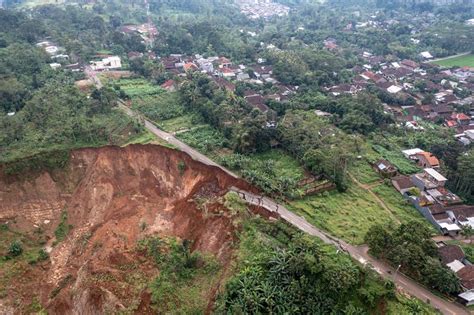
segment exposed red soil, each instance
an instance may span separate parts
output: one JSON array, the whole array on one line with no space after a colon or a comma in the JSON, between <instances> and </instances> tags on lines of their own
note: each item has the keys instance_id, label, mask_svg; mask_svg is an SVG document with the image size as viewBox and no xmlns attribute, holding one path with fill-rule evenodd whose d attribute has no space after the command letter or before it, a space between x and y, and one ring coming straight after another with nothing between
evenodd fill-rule
<instances>
[{"instance_id":1,"label":"exposed red soil","mask_svg":"<svg viewBox=\"0 0 474 315\"><path fill-rule=\"evenodd\" d=\"M234 236L234 228L228 212L217 200L232 186L251 191L256 190L244 181L235 179L219 169L196 162L184 153L156 145L131 145L123 148L117 147L89 148L72 151L69 164L64 169L51 172L10 176L0 175L0 223L8 223L11 229L32 235L40 227L51 243L62 213L66 211L72 228L65 240L52 247L50 262L32 267L23 277L29 281L11 284L12 293L0 301L0 306L20 300L22 305L26 305L37 295L50 314L98 314L124 309L131 300L139 301L136 312L142 314L151 313L150 296L145 290L135 293L128 278L132 274L142 279L151 279L157 272L153 264L136 252L135 247L138 240L149 235L169 236L193 240L193 250L214 254L224 265L231 259L231 246ZM208 211L222 215L207 215L200 209L195 200L201 198L211 199Z\"/></svg>"}]
</instances>

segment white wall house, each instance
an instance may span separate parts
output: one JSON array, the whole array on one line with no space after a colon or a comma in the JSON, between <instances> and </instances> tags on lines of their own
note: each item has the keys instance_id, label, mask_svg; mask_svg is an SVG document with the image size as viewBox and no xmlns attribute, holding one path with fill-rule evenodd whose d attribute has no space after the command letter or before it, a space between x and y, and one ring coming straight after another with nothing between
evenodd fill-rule
<instances>
[{"instance_id":1,"label":"white wall house","mask_svg":"<svg viewBox=\"0 0 474 315\"><path fill-rule=\"evenodd\" d=\"M115 69L120 69L121 67L121 61L120 57L116 56L112 56L110 57L104 58L100 61L91 61L91 68L95 71L99 71Z\"/></svg>"}]
</instances>

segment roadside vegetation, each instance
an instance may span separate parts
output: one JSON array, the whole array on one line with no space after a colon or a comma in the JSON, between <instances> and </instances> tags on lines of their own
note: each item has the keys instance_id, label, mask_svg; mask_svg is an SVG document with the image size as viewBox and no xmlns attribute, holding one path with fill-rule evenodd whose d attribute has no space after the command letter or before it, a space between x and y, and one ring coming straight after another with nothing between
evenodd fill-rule
<instances>
[{"instance_id":1,"label":"roadside vegetation","mask_svg":"<svg viewBox=\"0 0 474 315\"><path fill-rule=\"evenodd\" d=\"M270 223L258 218L254 218L245 221L239 236L240 243L236 260L233 265L235 273L226 284L217 301L217 313L264 313L273 312L280 313L291 312L314 313L342 312L354 314L370 313L377 310L391 314L431 314L435 312L422 302L395 294L393 283L381 280L372 270L360 267L344 254L336 252L333 247L322 244L316 239L301 233L281 222Z\"/></svg>"},{"instance_id":2,"label":"roadside vegetation","mask_svg":"<svg viewBox=\"0 0 474 315\"><path fill-rule=\"evenodd\" d=\"M365 236L365 242L368 244L370 253L378 258L386 260L395 268L399 268L401 272L405 273L411 277L425 284L430 288L438 291L444 294L454 294L459 293L461 289L459 279L453 271L443 264L441 262L435 243L431 238L432 234L430 230L416 222L410 222L395 228L390 225L382 225L380 224L372 226Z\"/></svg>"}]
</instances>

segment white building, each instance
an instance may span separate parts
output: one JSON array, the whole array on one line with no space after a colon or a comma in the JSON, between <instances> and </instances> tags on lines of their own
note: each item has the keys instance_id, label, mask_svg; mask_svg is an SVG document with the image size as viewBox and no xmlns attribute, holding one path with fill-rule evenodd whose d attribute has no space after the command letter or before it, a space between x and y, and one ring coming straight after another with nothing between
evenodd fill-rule
<instances>
[{"instance_id":1,"label":"white building","mask_svg":"<svg viewBox=\"0 0 474 315\"><path fill-rule=\"evenodd\" d=\"M121 61L120 57L116 56L109 56L111 57L104 58L100 61L91 61L91 68L95 71L99 71L116 69L120 69L121 67Z\"/></svg>"},{"instance_id":2,"label":"white building","mask_svg":"<svg viewBox=\"0 0 474 315\"><path fill-rule=\"evenodd\" d=\"M421 52L420 55L422 58L427 59L431 59L434 57L427 51L423 51L425 52Z\"/></svg>"},{"instance_id":3,"label":"white building","mask_svg":"<svg viewBox=\"0 0 474 315\"><path fill-rule=\"evenodd\" d=\"M55 70L61 68L61 64L57 63L51 63L49 64L51 68Z\"/></svg>"},{"instance_id":4,"label":"white building","mask_svg":"<svg viewBox=\"0 0 474 315\"><path fill-rule=\"evenodd\" d=\"M419 153L424 152L424 151L418 148L414 148L414 149L403 150L402 152L404 156L408 159L411 159L412 156L414 156Z\"/></svg>"}]
</instances>

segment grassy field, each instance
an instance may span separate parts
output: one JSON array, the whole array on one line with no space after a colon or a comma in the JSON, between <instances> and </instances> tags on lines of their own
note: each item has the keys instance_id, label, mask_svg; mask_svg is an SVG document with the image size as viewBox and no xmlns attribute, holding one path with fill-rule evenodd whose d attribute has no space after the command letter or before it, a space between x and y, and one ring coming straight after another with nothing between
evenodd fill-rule
<instances>
[{"instance_id":1,"label":"grassy field","mask_svg":"<svg viewBox=\"0 0 474 315\"><path fill-rule=\"evenodd\" d=\"M223 154L220 152L217 162L226 167L234 171L244 178L252 184L259 187L265 194L276 196L285 196L289 198L299 198L303 193L302 189L297 186L297 183L305 177L305 171L296 160L283 150L274 149L266 152L247 155L232 153Z\"/></svg>"},{"instance_id":2,"label":"grassy field","mask_svg":"<svg viewBox=\"0 0 474 315\"><path fill-rule=\"evenodd\" d=\"M407 222L412 220L416 220L420 225L424 225L430 229L431 229L433 233L437 233L433 226L423 217L419 213L408 201L404 199L402 195L390 184L382 184L370 189L378 196L378 197L384 201L384 202L401 222Z\"/></svg>"},{"instance_id":3,"label":"grassy field","mask_svg":"<svg viewBox=\"0 0 474 315\"><path fill-rule=\"evenodd\" d=\"M188 130L192 128L198 128L207 126L207 125L199 122L199 118L193 114L184 114L184 115L177 117L157 122L158 127L168 132L175 132Z\"/></svg>"},{"instance_id":4,"label":"grassy field","mask_svg":"<svg viewBox=\"0 0 474 315\"><path fill-rule=\"evenodd\" d=\"M474 54L469 54L467 55L459 56L442 60L432 62L443 67L464 67L462 66L474 67Z\"/></svg>"},{"instance_id":5,"label":"grassy field","mask_svg":"<svg viewBox=\"0 0 474 315\"><path fill-rule=\"evenodd\" d=\"M372 196L368 194L362 189L355 185L353 185L344 193L340 193L333 191L317 196L311 196L291 202L288 206L289 209L304 217L312 224L327 231L333 235L355 244L362 244L364 236L368 229L374 224L396 224L396 220L394 216L383 209Z\"/></svg>"},{"instance_id":6,"label":"grassy field","mask_svg":"<svg viewBox=\"0 0 474 315\"><path fill-rule=\"evenodd\" d=\"M397 193L394 189L383 184L372 189L384 202L390 211L383 208L375 198L366 191L353 183L351 183L350 188L344 193L333 191L291 202L288 206L289 209L305 217L308 221L316 226L325 230L334 235L354 244L362 244L364 236L370 227L375 224L398 224L398 220L402 223L412 220L416 220L423 224L429 225L413 207L405 202L402 196Z\"/></svg>"},{"instance_id":7,"label":"grassy field","mask_svg":"<svg viewBox=\"0 0 474 315\"><path fill-rule=\"evenodd\" d=\"M379 145L373 145L373 149L382 157L391 163L397 168L400 173L408 175L409 174L413 174L422 170L413 162L407 159L398 148L393 149L389 150Z\"/></svg>"},{"instance_id":8,"label":"grassy field","mask_svg":"<svg viewBox=\"0 0 474 315\"><path fill-rule=\"evenodd\" d=\"M380 181L381 179L380 177L373 169L365 159L361 159L354 162L350 167L350 171L357 179L360 183L365 184L374 184Z\"/></svg>"},{"instance_id":9,"label":"grassy field","mask_svg":"<svg viewBox=\"0 0 474 315\"><path fill-rule=\"evenodd\" d=\"M177 134L177 138L181 140L204 154L208 155L212 158L216 158L217 154L217 151L225 147L228 140L223 136L221 132L215 129L210 126L206 125L201 127L193 129L193 130Z\"/></svg>"},{"instance_id":10,"label":"grassy field","mask_svg":"<svg viewBox=\"0 0 474 315\"><path fill-rule=\"evenodd\" d=\"M153 95L160 94L166 92L160 86L154 85L145 79L139 78L127 78L125 79L113 80L113 85L118 86L131 98L140 96L141 97L149 95Z\"/></svg>"},{"instance_id":11,"label":"grassy field","mask_svg":"<svg viewBox=\"0 0 474 315\"><path fill-rule=\"evenodd\" d=\"M275 149L263 153L253 154L249 156L252 160L260 162L270 161L274 161L274 168L275 176L288 178L297 181L304 179L304 170L301 166L297 160L284 151L279 149Z\"/></svg>"}]
</instances>

